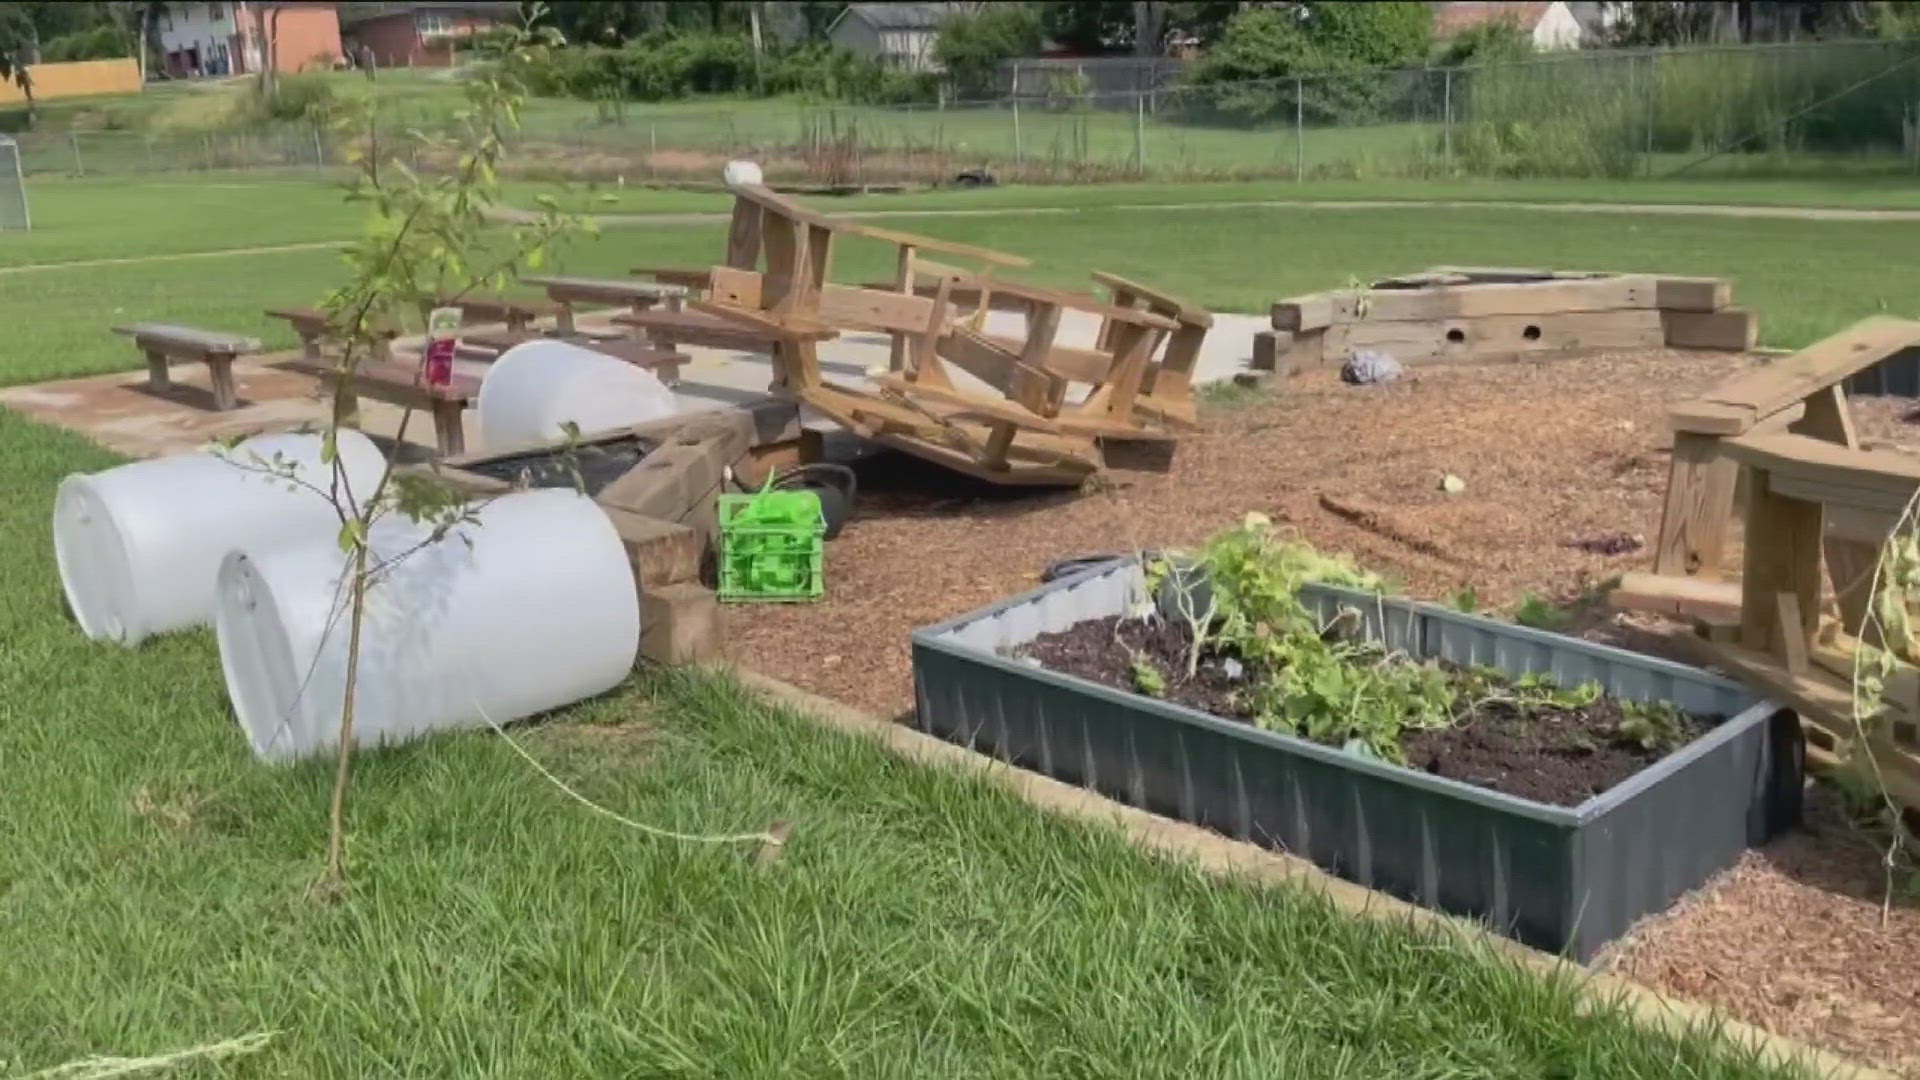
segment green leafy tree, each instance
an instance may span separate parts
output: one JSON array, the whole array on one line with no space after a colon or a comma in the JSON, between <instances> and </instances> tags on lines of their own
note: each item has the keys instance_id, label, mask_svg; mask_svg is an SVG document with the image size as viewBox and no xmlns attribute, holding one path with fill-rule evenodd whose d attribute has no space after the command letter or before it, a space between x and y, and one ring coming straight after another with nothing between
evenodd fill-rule
<instances>
[{"instance_id":1,"label":"green leafy tree","mask_svg":"<svg viewBox=\"0 0 1920 1080\"><path fill-rule=\"evenodd\" d=\"M1377 115L1391 89L1375 69L1411 63L1425 56L1431 37L1431 15L1426 5L1417 3L1355 4L1326 2L1297 4L1286 8L1251 8L1236 14L1188 79L1191 84L1209 88L1213 109L1227 115L1257 121L1292 112L1296 93L1304 95L1301 105L1316 120L1360 122ZM1298 77L1310 80L1297 87L1290 83Z\"/></svg>"},{"instance_id":2,"label":"green leafy tree","mask_svg":"<svg viewBox=\"0 0 1920 1080\"><path fill-rule=\"evenodd\" d=\"M0 4L0 82L11 82L20 88L26 100L28 128L37 120L37 106L30 66L39 61L40 41L39 34L26 5Z\"/></svg>"},{"instance_id":3,"label":"green leafy tree","mask_svg":"<svg viewBox=\"0 0 1920 1080\"><path fill-rule=\"evenodd\" d=\"M356 693L366 599L391 561L376 559L367 542L374 525L396 514L431 526L429 543L441 542L453 528L472 519L462 495L431 475L398 471L395 460L413 419L413 409L403 412L384 472L372 490L353 490L336 449L341 420L352 415L352 374L377 351L383 328L424 328L426 311L476 289L501 289L524 268L539 267L554 243L585 225L580 219L560 213L548 199L534 219L502 228L489 220L500 195L497 171L527 96L523 72L541 59L551 39L527 31L501 49L499 61L462 83L465 100L451 133L407 132L404 139L416 160L445 162L447 170L431 174L416 172L381 142L372 96L347 98L332 119L356 170L346 197L370 211L365 234L345 249L346 283L328 295L323 304L331 334L342 343L336 365L332 418L323 436L322 459L332 471L326 481L307 485L331 503L340 521L339 542L347 561L343 618L348 638L323 890L334 892L345 886L346 802L351 775ZM299 483L279 462L235 461L238 466L273 472Z\"/></svg>"},{"instance_id":4,"label":"green leafy tree","mask_svg":"<svg viewBox=\"0 0 1920 1080\"><path fill-rule=\"evenodd\" d=\"M1094 55L1126 51L1132 48L1135 31L1135 4L1127 0L1049 0L1039 5L1039 14L1045 36L1076 54Z\"/></svg>"},{"instance_id":5,"label":"green leafy tree","mask_svg":"<svg viewBox=\"0 0 1920 1080\"><path fill-rule=\"evenodd\" d=\"M1432 32L1432 12L1429 4L1416 2L1347 3L1334 1L1301 4L1303 29L1317 52L1330 66L1390 67L1419 63L1428 55Z\"/></svg>"},{"instance_id":6,"label":"green leafy tree","mask_svg":"<svg viewBox=\"0 0 1920 1080\"><path fill-rule=\"evenodd\" d=\"M1026 4L993 4L975 13L959 15L943 25L933 51L934 58L947 70L961 96L983 95L993 90L997 66L1006 60L1036 54L1042 45L1043 31L1039 14Z\"/></svg>"},{"instance_id":7,"label":"green leafy tree","mask_svg":"<svg viewBox=\"0 0 1920 1080\"><path fill-rule=\"evenodd\" d=\"M1510 62L1527 59L1536 53L1531 37L1513 20L1501 19L1471 27L1446 42L1436 59L1442 66Z\"/></svg>"}]
</instances>

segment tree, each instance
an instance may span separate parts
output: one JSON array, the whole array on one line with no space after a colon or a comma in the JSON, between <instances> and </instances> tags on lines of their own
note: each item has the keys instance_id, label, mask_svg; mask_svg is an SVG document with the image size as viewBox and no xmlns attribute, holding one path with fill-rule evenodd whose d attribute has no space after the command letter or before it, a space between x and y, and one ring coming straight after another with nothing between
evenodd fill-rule
<instances>
[{"instance_id":1,"label":"tree","mask_svg":"<svg viewBox=\"0 0 1920 1080\"><path fill-rule=\"evenodd\" d=\"M1423 3L1356 3L1321 2L1297 4L1287 8L1250 8L1231 18L1219 39L1188 77L1191 84L1211 87L1214 108L1250 120L1263 120L1302 107L1317 119L1356 123L1375 117L1390 87L1378 77L1377 68L1411 63L1425 57L1431 36L1431 12ZM1297 87L1304 96L1296 106L1294 79L1313 78Z\"/></svg>"},{"instance_id":2,"label":"tree","mask_svg":"<svg viewBox=\"0 0 1920 1080\"><path fill-rule=\"evenodd\" d=\"M10 81L19 87L26 99L28 128L37 121L37 108L31 66L39 61L39 35L27 5L0 4L0 81Z\"/></svg>"},{"instance_id":3,"label":"tree","mask_svg":"<svg viewBox=\"0 0 1920 1080\"><path fill-rule=\"evenodd\" d=\"M1039 15L1025 4L995 4L976 12L957 16L943 25L933 48L934 58L945 67L961 96L983 95L993 91L998 65L1007 60L1036 54L1042 45L1042 29Z\"/></svg>"},{"instance_id":4,"label":"tree","mask_svg":"<svg viewBox=\"0 0 1920 1080\"><path fill-rule=\"evenodd\" d=\"M1499 19L1468 28L1449 40L1437 58L1438 63L1445 66L1507 62L1522 60L1532 56L1535 50L1531 36L1511 19Z\"/></svg>"},{"instance_id":5,"label":"tree","mask_svg":"<svg viewBox=\"0 0 1920 1080\"><path fill-rule=\"evenodd\" d=\"M1429 54L1432 30L1432 11L1428 4L1416 2L1347 3L1337 2L1301 3L1303 29L1316 52L1331 67L1354 65L1366 67L1388 67L1420 62Z\"/></svg>"},{"instance_id":6,"label":"tree","mask_svg":"<svg viewBox=\"0 0 1920 1080\"><path fill-rule=\"evenodd\" d=\"M1135 33L1135 4L1126 0L1047 0L1039 5L1040 22L1046 37L1076 54L1095 55L1125 51L1133 46Z\"/></svg>"}]
</instances>

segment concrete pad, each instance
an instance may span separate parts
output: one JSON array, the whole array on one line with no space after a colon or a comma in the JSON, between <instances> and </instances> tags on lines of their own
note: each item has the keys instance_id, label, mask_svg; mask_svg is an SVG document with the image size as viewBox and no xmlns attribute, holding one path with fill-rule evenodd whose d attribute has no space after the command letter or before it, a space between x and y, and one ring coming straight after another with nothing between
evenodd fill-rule
<instances>
[{"instance_id":1,"label":"concrete pad","mask_svg":"<svg viewBox=\"0 0 1920 1080\"><path fill-rule=\"evenodd\" d=\"M0 404L41 422L79 432L117 452L138 458L191 450L219 437L323 427L330 408L316 379L275 366L295 354L285 353L236 362L233 369L241 407L215 412L204 366L175 365L172 391L159 395L146 389L144 369L0 389ZM766 355L684 345L689 360L675 395L685 412L748 404L767 397L773 369ZM1195 375L1196 384L1224 381L1251 364L1254 334L1266 327L1260 316L1220 314L1203 347ZM820 346L822 369L832 380L863 386L867 370L887 367L890 342L884 334L849 332ZM380 441L396 437L403 412L399 407L361 399L362 429ZM1064 312L1058 341L1091 348L1100 323L1092 314ZM435 444L431 417L415 412L406 429L407 457L430 455ZM1016 336L1024 332L1024 316L1009 312L991 312L985 324L989 333ZM808 426L833 434L831 456L844 457L854 438L823 418L809 417ZM464 425L469 453L487 448L474 410L467 411ZM485 378L487 362L462 360L455 364L460 373ZM972 378L956 370L956 380L964 384ZM588 315L582 326L600 321Z\"/></svg>"}]
</instances>

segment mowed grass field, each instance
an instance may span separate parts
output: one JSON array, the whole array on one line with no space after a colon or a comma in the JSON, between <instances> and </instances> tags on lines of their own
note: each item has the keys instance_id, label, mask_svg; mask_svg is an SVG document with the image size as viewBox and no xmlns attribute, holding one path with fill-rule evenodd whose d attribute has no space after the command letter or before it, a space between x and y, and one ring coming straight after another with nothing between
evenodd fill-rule
<instances>
[{"instance_id":1,"label":"mowed grass field","mask_svg":"<svg viewBox=\"0 0 1920 1080\"><path fill-rule=\"evenodd\" d=\"M1708 1036L1670 1040L1462 943L1344 917L1307 892L1229 884L1136 853L1111 831L1050 820L981 780L920 768L770 706L720 674L642 675L617 692L515 730L530 752L577 790L622 815L689 832L755 831L778 818L797 827L780 863L760 871L740 847L662 841L590 812L553 787L492 733L439 738L362 758L352 800L351 893L337 904L316 898L329 767L268 768L252 761L227 709L211 634L180 633L130 651L86 642L63 612L48 530L54 488L65 474L114 465L112 454L0 410L0 544L0 934L0 1076L96 1054L146 1055L265 1031L272 1039L255 1055L178 1070L193 1076L1068 1077L1754 1077L1776 1075ZM1140 277L1228 308L1259 309L1278 295L1441 260L1734 273L1749 302L1780 305L1781 337L1821 333L1854 314L1911 295L1908 226L1592 217L1513 210L1105 209L1062 205L1063 212L900 219L907 227L1033 255L1043 279L1079 284L1092 266ZM325 192L276 182L212 187L38 184L42 229L0 238L0 383L137 366L110 322L155 319L285 336L259 318L262 306L313 298L339 278L331 250L205 253L343 239L354 225ZM614 227L564 254L565 270L610 275L635 262L709 263L721 245L718 224L645 222ZM848 280L885 270L881 251L851 248L841 271Z\"/></svg>"},{"instance_id":2,"label":"mowed grass field","mask_svg":"<svg viewBox=\"0 0 1920 1080\"><path fill-rule=\"evenodd\" d=\"M1800 347L1871 313L1920 313L1920 273L1909 255L1920 241L1920 221L1745 218L1712 215L1605 213L1479 205L1433 207L1231 205L1289 197L1284 184L1011 188L821 201L828 209L869 214L896 227L1012 251L1034 259L1033 279L1083 287L1094 268L1138 277L1223 310L1261 312L1277 298L1440 263L1506 265L1720 275L1734 279L1737 302L1759 310L1766 345ZM315 301L338 278L338 258L326 244L353 236L356 219L328 184L233 174L212 179L34 181L35 229L0 237L0 382L17 383L138 366L133 351L106 331L115 322L148 318L253 334L275 344L292 343L284 327L263 318L264 306ZM568 273L619 275L635 264L706 264L718 257L723 225L697 215L725 213L725 196L702 192L557 189L522 182L510 194L527 204L542 190L556 190L574 206L615 215L597 237L580 239L560 254L559 268ZM1327 201L1457 197L1423 189L1312 185L1291 197ZM884 248L846 245L835 268L842 281L889 275ZM1464 201L1577 199L1583 187L1474 188ZM1739 199L1748 186L1704 184L1652 189L1655 201ZM1777 183L1759 187L1765 200L1812 192ZM1870 199L1873 185L1834 198Z\"/></svg>"}]
</instances>

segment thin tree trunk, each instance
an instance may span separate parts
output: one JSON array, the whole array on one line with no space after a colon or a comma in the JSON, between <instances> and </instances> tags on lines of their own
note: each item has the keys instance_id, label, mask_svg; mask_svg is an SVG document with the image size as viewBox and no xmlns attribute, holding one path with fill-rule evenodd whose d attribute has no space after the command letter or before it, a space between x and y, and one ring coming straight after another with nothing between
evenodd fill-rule
<instances>
[{"instance_id":1,"label":"thin tree trunk","mask_svg":"<svg viewBox=\"0 0 1920 1080\"><path fill-rule=\"evenodd\" d=\"M339 889L345 884L344 845L346 796L350 785L358 674L367 585L367 548L363 541L356 544L351 567L350 624L344 694L339 731L336 774L330 806L327 864L323 884L326 888Z\"/></svg>"}]
</instances>

